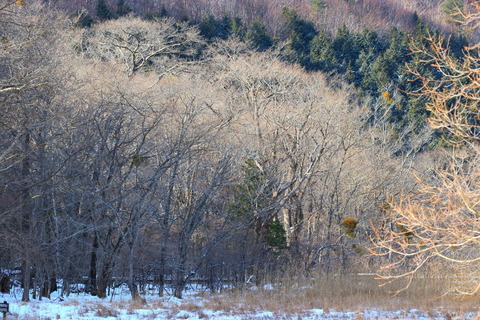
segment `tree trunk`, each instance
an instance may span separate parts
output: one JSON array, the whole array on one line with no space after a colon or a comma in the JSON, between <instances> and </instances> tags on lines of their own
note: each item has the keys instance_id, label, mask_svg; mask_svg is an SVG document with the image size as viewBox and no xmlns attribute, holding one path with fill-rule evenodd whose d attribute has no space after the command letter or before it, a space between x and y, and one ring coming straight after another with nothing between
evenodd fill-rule
<instances>
[{"instance_id":1,"label":"tree trunk","mask_svg":"<svg viewBox=\"0 0 480 320\"><path fill-rule=\"evenodd\" d=\"M26 238L30 236L31 219L30 204L30 189L28 179L30 172L30 134L27 132L25 135L24 144L23 146L24 158L22 162L22 177L24 180L24 186L22 192L22 199L23 211L22 230ZM23 248L22 247L25 260L23 267L23 285L24 289L22 297L22 301L26 302L30 300L29 296L31 275L31 268L28 244L26 242Z\"/></svg>"},{"instance_id":2,"label":"tree trunk","mask_svg":"<svg viewBox=\"0 0 480 320\"><path fill-rule=\"evenodd\" d=\"M4 274L1 279L0 282L0 293L10 293L10 278L8 275Z\"/></svg>"},{"instance_id":3,"label":"tree trunk","mask_svg":"<svg viewBox=\"0 0 480 320\"><path fill-rule=\"evenodd\" d=\"M167 251L167 247L169 240L169 232L171 204L174 191L174 187L179 165L179 160L178 158L174 165L170 178L167 197L166 199L165 210L164 215L161 222L162 229L162 233L160 257L160 271L159 296L163 298L165 286L166 260Z\"/></svg>"},{"instance_id":4,"label":"tree trunk","mask_svg":"<svg viewBox=\"0 0 480 320\"><path fill-rule=\"evenodd\" d=\"M159 297L163 297L164 296L165 282L164 274L162 274L164 273L160 274L159 279L159 290L158 295L159 293Z\"/></svg>"},{"instance_id":5,"label":"tree trunk","mask_svg":"<svg viewBox=\"0 0 480 320\"><path fill-rule=\"evenodd\" d=\"M108 261L103 264L101 271L100 270L99 275L97 283L97 297L102 298L106 298L107 296L107 291L108 283L110 279L111 265Z\"/></svg>"},{"instance_id":6,"label":"tree trunk","mask_svg":"<svg viewBox=\"0 0 480 320\"><path fill-rule=\"evenodd\" d=\"M134 269L134 251L133 244L130 244L129 253L129 271L128 284L130 292L131 292L132 300L137 300L140 298L137 286L135 282Z\"/></svg>"},{"instance_id":7,"label":"tree trunk","mask_svg":"<svg viewBox=\"0 0 480 320\"><path fill-rule=\"evenodd\" d=\"M96 295L97 293L97 268L96 264L97 260L96 252L98 248L98 239L96 234L95 234L93 242L91 255L89 277L87 286L87 292L91 293L92 295Z\"/></svg>"},{"instance_id":8,"label":"tree trunk","mask_svg":"<svg viewBox=\"0 0 480 320\"><path fill-rule=\"evenodd\" d=\"M159 282L159 297L163 297L164 296L165 284L166 262L166 258L167 252L166 253L167 242L169 241L168 230L168 221L164 221L163 224L164 227L163 230L162 244L160 252L160 260L159 267L160 271Z\"/></svg>"},{"instance_id":9,"label":"tree trunk","mask_svg":"<svg viewBox=\"0 0 480 320\"><path fill-rule=\"evenodd\" d=\"M179 254L179 265L178 265L175 277L174 290L174 297L181 299L182 298L182 294L185 288L186 284L186 276L187 254L187 248L186 239L181 239L182 243L180 247Z\"/></svg>"},{"instance_id":10,"label":"tree trunk","mask_svg":"<svg viewBox=\"0 0 480 320\"><path fill-rule=\"evenodd\" d=\"M31 300L30 299L29 296L31 275L30 264L29 262L25 262L23 268L22 272L23 274L23 289L22 300L23 302L27 302Z\"/></svg>"},{"instance_id":11,"label":"tree trunk","mask_svg":"<svg viewBox=\"0 0 480 320\"><path fill-rule=\"evenodd\" d=\"M182 299L182 295L186 285L186 282L184 278L184 272L180 270L179 271L177 274L174 287L174 291L173 293L174 297L179 298L177 299Z\"/></svg>"},{"instance_id":12,"label":"tree trunk","mask_svg":"<svg viewBox=\"0 0 480 320\"><path fill-rule=\"evenodd\" d=\"M62 289L60 295L62 297L68 297L70 293L70 279L68 278L64 278L62 284Z\"/></svg>"}]
</instances>

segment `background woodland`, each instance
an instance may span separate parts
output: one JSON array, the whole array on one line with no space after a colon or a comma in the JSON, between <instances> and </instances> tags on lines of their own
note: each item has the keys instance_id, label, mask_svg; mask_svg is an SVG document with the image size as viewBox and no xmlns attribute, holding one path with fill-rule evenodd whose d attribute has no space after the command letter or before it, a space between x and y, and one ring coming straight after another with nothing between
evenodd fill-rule
<instances>
[{"instance_id":1,"label":"background woodland","mask_svg":"<svg viewBox=\"0 0 480 320\"><path fill-rule=\"evenodd\" d=\"M428 59L424 50L413 50L435 40L453 61L464 61L467 47L478 35L459 24L460 16L451 15L456 7L469 7L461 1L283 1L272 6L271 1L122 1L114 2L60 1L0 1L0 16L0 266L7 276L19 269L24 301L49 295L62 279L62 294L69 294L73 284L83 283L85 291L103 298L117 285L127 283L134 299L153 287L161 296L169 289L179 298L189 282L199 281L218 291L226 284L238 287L292 276L337 273L371 272L392 256L369 254L376 228L388 227L404 237L410 231L386 220L392 198L418 192L419 181L439 182L438 172L448 167L450 150L457 141L446 129L429 127L431 95L421 93L425 87L419 75L440 81L446 78Z\"/></svg>"}]
</instances>

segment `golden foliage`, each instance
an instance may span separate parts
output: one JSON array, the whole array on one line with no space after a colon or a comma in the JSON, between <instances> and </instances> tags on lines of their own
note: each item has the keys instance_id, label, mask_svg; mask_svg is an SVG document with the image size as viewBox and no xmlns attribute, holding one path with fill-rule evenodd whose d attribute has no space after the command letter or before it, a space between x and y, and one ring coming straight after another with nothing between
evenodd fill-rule
<instances>
[{"instance_id":1,"label":"golden foliage","mask_svg":"<svg viewBox=\"0 0 480 320\"><path fill-rule=\"evenodd\" d=\"M393 100L388 91L384 91L386 92L382 92L384 93L382 94L385 99L386 100L388 104L393 103Z\"/></svg>"},{"instance_id":2,"label":"golden foliage","mask_svg":"<svg viewBox=\"0 0 480 320\"><path fill-rule=\"evenodd\" d=\"M351 238L355 238L355 230L357 226L358 222L358 219L351 217L347 217L349 218L345 218L341 223L341 226L343 231L347 236Z\"/></svg>"},{"instance_id":3,"label":"golden foliage","mask_svg":"<svg viewBox=\"0 0 480 320\"><path fill-rule=\"evenodd\" d=\"M22 0L16 0L15 4L18 6L20 6L20 7L24 6L24 1Z\"/></svg>"},{"instance_id":4,"label":"golden foliage","mask_svg":"<svg viewBox=\"0 0 480 320\"><path fill-rule=\"evenodd\" d=\"M344 219L341 224L345 227L353 230L355 229L358 223L358 219L350 217L349 217L345 219Z\"/></svg>"},{"instance_id":5,"label":"golden foliage","mask_svg":"<svg viewBox=\"0 0 480 320\"><path fill-rule=\"evenodd\" d=\"M410 242L411 241L414 235L414 233L403 225L404 224L398 223L396 225L397 230L408 240L406 241Z\"/></svg>"}]
</instances>

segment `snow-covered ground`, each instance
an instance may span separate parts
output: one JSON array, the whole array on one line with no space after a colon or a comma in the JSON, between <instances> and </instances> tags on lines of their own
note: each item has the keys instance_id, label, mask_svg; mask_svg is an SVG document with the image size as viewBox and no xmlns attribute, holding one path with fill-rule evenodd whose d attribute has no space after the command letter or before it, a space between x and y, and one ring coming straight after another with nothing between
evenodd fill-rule
<instances>
[{"instance_id":1,"label":"snow-covered ground","mask_svg":"<svg viewBox=\"0 0 480 320\"><path fill-rule=\"evenodd\" d=\"M169 319L235 320L254 319L263 320L284 319L301 320L344 319L354 320L363 319L415 319L419 320L436 319L480 319L480 314L477 310L464 313L457 313L442 309L431 311L423 311L415 309L410 309L394 311L387 311L380 308L360 308L348 311L338 311L331 309L324 309L320 306L314 309L306 310L300 313L288 314L277 311L258 309L254 311L246 311L241 306L237 308L229 306L228 310L214 309L209 308L209 297L205 295L199 296L193 292L189 292L184 299L178 299L171 297L163 297L149 296L145 297L146 304L131 303L127 293L123 292L103 300L86 294L72 294L63 300L54 295L52 299L34 300L28 303L21 302L18 293L0 295L0 302L6 301L10 303L10 311L6 319L29 319L42 320L65 319L120 319L124 320L143 319ZM229 299L227 294L222 299Z\"/></svg>"}]
</instances>

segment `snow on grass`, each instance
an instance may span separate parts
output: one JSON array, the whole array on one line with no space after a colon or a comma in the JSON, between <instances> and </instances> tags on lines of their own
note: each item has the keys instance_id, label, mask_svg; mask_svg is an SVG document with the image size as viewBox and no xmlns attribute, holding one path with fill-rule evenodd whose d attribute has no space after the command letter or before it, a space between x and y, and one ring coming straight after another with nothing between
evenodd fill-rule
<instances>
[{"instance_id":1,"label":"snow on grass","mask_svg":"<svg viewBox=\"0 0 480 320\"><path fill-rule=\"evenodd\" d=\"M405 319L430 320L453 319L478 319L479 313L473 312L458 314L443 309L431 311L424 311L416 309L389 311L378 308L365 308L356 310L342 311L320 307L293 314L282 313L277 310L266 310L255 308L246 310L240 306L231 306L227 309L213 310L207 308L210 297L206 295L199 297L194 292L190 292L185 295L186 299L178 299L171 297L145 296L146 303L131 302L127 292L122 292L105 299L101 299L85 294L72 294L62 301L58 296L52 296L52 299L43 298L43 301L33 300L27 303L21 302L19 294L0 294L0 301L6 301L10 303L10 313L6 319L41 320L66 319L90 319L94 320L105 319L133 320L152 319L162 320L173 319L208 320L243 320L247 319L258 320L308 320L343 319L347 320L368 319ZM229 297L226 295L221 297L228 302Z\"/></svg>"}]
</instances>

